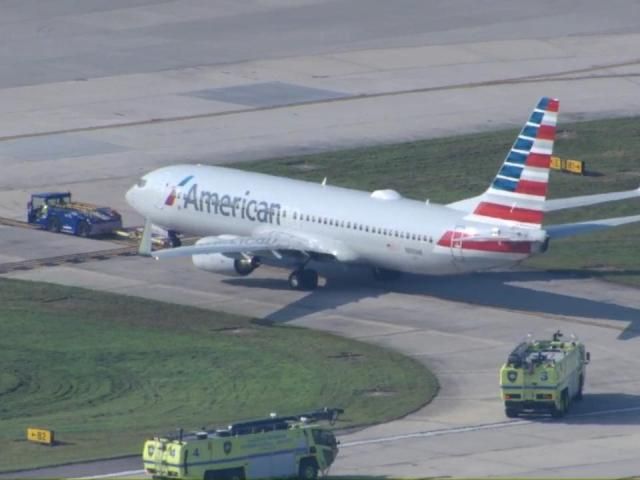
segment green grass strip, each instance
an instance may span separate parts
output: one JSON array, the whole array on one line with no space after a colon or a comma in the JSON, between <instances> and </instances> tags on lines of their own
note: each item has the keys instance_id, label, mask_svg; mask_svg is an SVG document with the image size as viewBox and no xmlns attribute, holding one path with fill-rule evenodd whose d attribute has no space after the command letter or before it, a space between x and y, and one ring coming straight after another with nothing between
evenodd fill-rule
<instances>
[{"instance_id":1,"label":"green grass strip","mask_svg":"<svg viewBox=\"0 0 640 480\"><path fill-rule=\"evenodd\" d=\"M249 318L135 298L49 284L0 279L0 366L0 471L141 452L144 438L180 427L222 426L233 420L260 417L274 411L284 414L336 405L347 409L341 426L380 422L404 415L429 402L438 389L435 377L420 363L394 352L352 340L302 328L259 325ZM27 426L53 429L60 444L54 447L31 444L25 440Z\"/></svg>"}]
</instances>

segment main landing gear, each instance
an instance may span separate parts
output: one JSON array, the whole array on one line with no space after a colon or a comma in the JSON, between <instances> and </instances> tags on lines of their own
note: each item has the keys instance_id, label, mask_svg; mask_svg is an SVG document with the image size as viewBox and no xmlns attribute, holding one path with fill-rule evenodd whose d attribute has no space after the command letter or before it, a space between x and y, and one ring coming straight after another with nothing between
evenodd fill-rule
<instances>
[{"instance_id":1,"label":"main landing gear","mask_svg":"<svg viewBox=\"0 0 640 480\"><path fill-rule=\"evenodd\" d=\"M318 284L318 273L312 269L308 269L301 267L291 273L289 277L288 282L291 288L295 290L313 290L317 288Z\"/></svg>"}]
</instances>

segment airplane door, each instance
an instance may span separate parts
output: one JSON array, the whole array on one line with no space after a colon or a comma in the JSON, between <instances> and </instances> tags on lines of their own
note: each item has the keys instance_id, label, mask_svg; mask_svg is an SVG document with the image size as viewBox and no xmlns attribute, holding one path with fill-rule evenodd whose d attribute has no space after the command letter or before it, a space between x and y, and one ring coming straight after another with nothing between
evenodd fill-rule
<instances>
[{"instance_id":1,"label":"airplane door","mask_svg":"<svg viewBox=\"0 0 640 480\"><path fill-rule=\"evenodd\" d=\"M451 239L451 252L453 257L455 261L460 261L464 260L463 255L463 239L465 235L465 226L456 226L452 234Z\"/></svg>"}]
</instances>

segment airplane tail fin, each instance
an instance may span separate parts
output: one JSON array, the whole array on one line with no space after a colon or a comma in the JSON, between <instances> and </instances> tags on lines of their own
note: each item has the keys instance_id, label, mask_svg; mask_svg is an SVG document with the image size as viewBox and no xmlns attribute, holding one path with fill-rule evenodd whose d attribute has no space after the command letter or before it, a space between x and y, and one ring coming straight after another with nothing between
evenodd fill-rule
<instances>
[{"instance_id":1,"label":"airplane tail fin","mask_svg":"<svg viewBox=\"0 0 640 480\"><path fill-rule=\"evenodd\" d=\"M541 228L545 206L549 176L549 170L555 135L559 100L543 96L538 103L514 143L492 183L485 193L474 199L476 203L469 218L474 220L497 224L534 228Z\"/></svg>"}]
</instances>

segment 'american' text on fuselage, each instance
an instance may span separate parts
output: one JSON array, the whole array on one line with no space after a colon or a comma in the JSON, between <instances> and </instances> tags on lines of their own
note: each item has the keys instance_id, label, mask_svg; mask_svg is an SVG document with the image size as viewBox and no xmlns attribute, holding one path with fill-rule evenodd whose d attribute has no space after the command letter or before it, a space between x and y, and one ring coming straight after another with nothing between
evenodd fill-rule
<instances>
[{"instance_id":1,"label":"'american' text on fuselage","mask_svg":"<svg viewBox=\"0 0 640 480\"><path fill-rule=\"evenodd\" d=\"M226 194L220 194L205 190L198 190L198 184L195 182L184 196L182 209L186 209L191 205L196 211L236 218L246 219L250 221L275 224L280 225L281 205L278 203L271 203L264 201L258 201L249 197L250 191L247 190L243 196L234 196Z\"/></svg>"}]
</instances>

